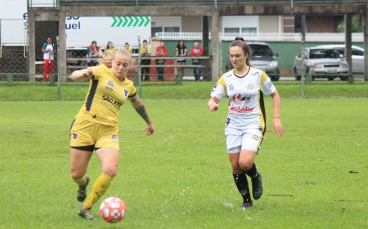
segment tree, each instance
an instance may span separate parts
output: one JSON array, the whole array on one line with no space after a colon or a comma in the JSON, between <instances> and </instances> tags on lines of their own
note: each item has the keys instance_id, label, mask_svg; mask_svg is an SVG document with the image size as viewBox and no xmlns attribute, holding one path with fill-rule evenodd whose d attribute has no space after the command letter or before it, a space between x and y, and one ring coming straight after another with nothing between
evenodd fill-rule
<instances>
[{"instance_id":1,"label":"tree","mask_svg":"<svg viewBox=\"0 0 368 229\"><path fill-rule=\"evenodd\" d=\"M363 29L361 25L360 24L360 15L354 15L352 18L352 32L363 32ZM344 20L340 22L337 27L337 32L341 32L341 33L345 32L345 20Z\"/></svg>"}]
</instances>

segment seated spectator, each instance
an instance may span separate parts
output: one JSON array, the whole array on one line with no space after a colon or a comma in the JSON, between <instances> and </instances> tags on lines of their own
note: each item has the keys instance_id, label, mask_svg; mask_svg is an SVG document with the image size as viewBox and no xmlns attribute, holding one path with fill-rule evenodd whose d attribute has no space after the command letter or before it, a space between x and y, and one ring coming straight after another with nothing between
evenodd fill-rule
<instances>
[{"instance_id":1,"label":"seated spectator","mask_svg":"<svg viewBox=\"0 0 368 229\"><path fill-rule=\"evenodd\" d=\"M96 41L92 41L91 45L87 47L87 52L86 56L87 58L87 62L88 66L96 66L97 62L98 61L93 61L89 58L96 58L101 56L100 53L100 47L97 46L97 42Z\"/></svg>"},{"instance_id":2,"label":"seated spectator","mask_svg":"<svg viewBox=\"0 0 368 229\"><path fill-rule=\"evenodd\" d=\"M125 44L125 48L132 54L133 53L132 48L129 47L129 43L127 41Z\"/></svg>"},{"instance_id":3,"label":"seated spectator","mask_svg":"<svg viewBox=\"0 0 368 229\"><path fill-rule=\"evenodd\" d=\"M111 56L112 56L112 55L116 50L116 48L114 47L112 42L110 40L107 44L106 48L105 48L104 52L108 57Z\"/></svg>"}]
</instances>

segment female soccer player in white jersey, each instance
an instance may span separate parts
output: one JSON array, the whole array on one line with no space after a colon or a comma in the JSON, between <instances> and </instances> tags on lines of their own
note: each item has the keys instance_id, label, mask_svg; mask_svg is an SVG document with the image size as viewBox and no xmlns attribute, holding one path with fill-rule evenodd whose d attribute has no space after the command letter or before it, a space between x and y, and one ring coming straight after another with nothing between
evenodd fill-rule
<instances>
[{"instance_id":1,"label":"female soccer player in white jersey","mask_svg":"<svg viewBox=\"0 0 368 229\"><path fill-rule=\"evenodd\" d=\"M70 171L72 179L78 184L77 197L78 201L83 202L86 197L86 189L90 179L86 174L89 161L94 150L96 155L100 162L102 172L95 182L89 195L86 201L80 210L79 215L88 220L97 220L89 213L92 207L108 189L117 172L119 157L119 153L118 120L120 108L128 99L133 107L144 120L146 123L146 136L153 134L154 130L151 120L147 113L144 105L137 95L133 82L127 79L127 74L131 61L131 53L123 47L113 53L112 58L100 59L100 65L86 69L75 71L71 74L71 78L75 81L86 80L90 80L89 90L84 104L75 118L72 124L70 132Z\"/></svg>"},{"instance_id":2,"label":"female soccer player in white jersey","mask_svg":"<svg viewBox=\"0 0 368 229\"><path fill-rule=\"evenodd\" d=\"M211 97L208 102L208 106L211 111L217 111L219 108L219 101L225 97L229 98L229 109L225 128L226 142L228 154L232 168L233 176L237 187L243 198L242 208L252 207L253 205L249 190L248 181L246 175L250 176L252 183L252 194L254 199L259 199L263 193L262 178L254 162L255 156L259 151L266 129L266 120L263 94L270 94L273 102L273 125L274 131L281 137L284 133L282 125L280 121L280 98L277 90L265 72L252 67L249 62L250 50L246 42L242 39L237 38L230 46L230 58L234 69L226 73L218 80L211 93Z\"/></svg>"}]
</instances>

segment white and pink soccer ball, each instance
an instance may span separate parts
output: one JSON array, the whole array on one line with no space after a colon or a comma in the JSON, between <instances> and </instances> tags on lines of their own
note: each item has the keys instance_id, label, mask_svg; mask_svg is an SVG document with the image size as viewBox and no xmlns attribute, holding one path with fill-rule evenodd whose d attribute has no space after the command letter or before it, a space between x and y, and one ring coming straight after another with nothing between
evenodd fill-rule
<instances>
[{"instance_id":1,"label":"white and pink soccer ball","mask_svg":"<svg viewBox=\"0 0 368 229\"><path fill-rule=\"evenodd\" d=\"M120 199L116 197L109 197L102 202L100 206L100 211L99 211L101 216L106 222L111 223L115 223L119 222L125 217L126 211L126 206L124 202Z\"/></svg>"}]
</instances>

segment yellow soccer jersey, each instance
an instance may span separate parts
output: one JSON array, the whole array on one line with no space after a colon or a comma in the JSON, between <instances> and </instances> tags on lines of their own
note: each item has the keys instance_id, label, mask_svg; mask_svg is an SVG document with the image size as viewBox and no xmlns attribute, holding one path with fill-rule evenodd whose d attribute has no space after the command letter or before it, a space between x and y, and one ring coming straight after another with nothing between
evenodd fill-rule
<instances>
[{"instance_id":1,"label":"yellow soccer jersey","mask_svg":"<svg viewBox=\"0 0 368 229\"><path fill-rule=\"evenodd\" d=\"M211 97L215 97L220 100L224 97L227 96L229 100L229 109L227 122L227 126L235 128L253 128L263 130L265 129L265 109L263 99L263 94L271 94L277 90L265 72L251 67L246 76L240 77L235 75L233 70L226 73L218 80L211 93Z\"/></svg>"},{"instance_id":2,"label":"yellow soccer jersey","mask_svg":"<svg viewBox=\"0 0 368 229\"><path fill-rule=\"evenodd\" d=\"M127 79L121 82L114 76L110 68L103 64L95 67L91 67L94 71L94 75L90 81L90 86L86 98L84 106L80 110L76 118L80 118L96 123L107 125L117 125L118 117L120 108L124 103L128 97L132 97L136 95L136 89L133 84L133 82Z\"/></svg>"}]
</instances>

